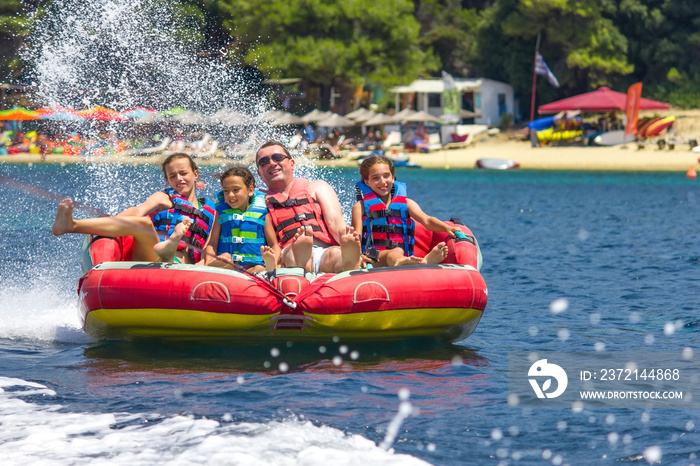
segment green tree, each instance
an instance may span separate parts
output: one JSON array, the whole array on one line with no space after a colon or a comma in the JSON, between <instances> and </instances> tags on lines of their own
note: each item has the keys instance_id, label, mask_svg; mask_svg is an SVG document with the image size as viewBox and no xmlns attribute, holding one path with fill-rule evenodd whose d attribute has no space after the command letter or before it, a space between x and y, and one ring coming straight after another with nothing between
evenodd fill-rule
<instances>
[{"instance_id":1,"label":"green tree","mask_svg":"<svg viewBox=\"0 0 700 466\"><path fill-rule=\"evenodd\" d=\"M413 15L413 4L408 0L337 0L333 1L311 0L264 0L257 2L242 0L222 0L217 7L223 19L223 24L230 30L245 61L272 77L303 77L328 89L333 86L341 92L341 109L346 109L354 88L364 84L380 85L386 87L409 81L428 72L439 69L440 64L430 49L422 51L419 45L419 26Z\"/></svg>"},{"instance_id":2,"label":"green tree","mask_svg":"<svg viewBox=\"0 0 700 466\"><path fill-rule=\"evenodd\" d=\"M28 34L28 23L26 19L27 7L21 0L0 0L0 75L3 81L13 81L17 80L21 77L23 66L22 62L18 57L18 51L23 39Z\"/></svg>"},{"instance_id":3,"label":"green tree","mask_svg":"<svg viewBox=\"0 0 700 466\"><path fill-rule=\"evenodd\" d=\"M629 41L628 58L635 66L635 73L620 80L620 85L624 86L641 80L644 84L644 94L653 98L664 100L683 107L700 107L700 3L694 0L622 0L617 8L611 11L610 17Z\"/></svg>"},{"instance_id":4,"label":"green tree","mask_svg":"<svg viewBox=\"0 0 700 466\"><path fill-rule=\"evenodd\" d=\"M603 15L614 10L615 3L610 0L585 0L574 2L559 0L496 0L491 8L484 10L473 58L475 64L496 78L512 83L517 92L524 97L530 97L534 54L537 35L541 33L542 41L540 50L565 90L582 91L594 89L602 85L610 85L618 78L632 72L634 68L627 60L628 41L609 17ZM545 81L542 85L542 97L552 97L554 92Z\"/></svg>"},{"instance_id":5,"label":"green tree","mask_svg":"<svg viewBox=\"0 0 700 466\"><path fill-rule=\"evenodd\" d=\"M465 77L470 75L471 64L468 59L471 54L479 19L476 8L465 8L463 0L417 0L416 5L416 11L415 16L421 27L420 41L423 48L427 50L433 50L438 57L442 65L442 69L455 76Z\"/></svg>"}]
</instances>

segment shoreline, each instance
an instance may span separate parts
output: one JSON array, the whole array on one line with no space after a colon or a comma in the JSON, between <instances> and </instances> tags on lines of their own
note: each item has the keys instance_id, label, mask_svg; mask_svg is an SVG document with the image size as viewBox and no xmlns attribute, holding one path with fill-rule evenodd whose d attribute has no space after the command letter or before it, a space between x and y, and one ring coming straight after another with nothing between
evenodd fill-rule
<instances>
[{"instance_id":1,"label":"shoreline","mask_svg":"<svg viewBox=\"0 0 700 466\"><path fill-rule=\"evenodd\" d=\"M409 153L410 161L419 164L422 168L443 169L475 169L476 161L482 158L496 158L513 160L520 164L519 170L625 171L654 171L687 172L691 166L698 168L700 154L691 151L688 144L679 145L671 150L667 148L661 149L654 145L639 150L636 143L614 146L558 146L532 147L528 141L505 140L503 135L487 139L482 139L465 148L433 151L429 153ZM164 158L158 155L146 157L136 156L105 156L86 159L79 156L63 155L48 155L42 162L40 154L23 153L0 156L0 163L35 164L117 163L126 164L160 164ZM204 159L195 159L197 163L203 166L225 166L237 163L251 163L250 157L238 160L216 157ZM312 163L321 166L346 167L357 167L357 161L347 157L341 159L329 160L308 159Z\"/></svg>"}]
</instances>

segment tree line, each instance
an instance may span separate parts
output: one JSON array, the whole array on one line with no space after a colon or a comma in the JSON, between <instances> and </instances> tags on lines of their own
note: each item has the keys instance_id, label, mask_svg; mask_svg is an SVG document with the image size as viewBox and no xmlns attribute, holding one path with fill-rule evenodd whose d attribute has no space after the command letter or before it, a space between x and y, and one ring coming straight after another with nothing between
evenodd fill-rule
<instances>
[{"instance_id":1,"label":"tree line","mask_svg":"<svg viewBox=\"0 0 700 466\"><path fill-rule=\"evenodd\" d=\"M348 104L358 86L380 91L422 77L439 76L443 70L457 77L484 77L510 83L520 98L522 115L529 114L536 36L541 35L540 51L562 86L555 90L544 78L537 81L537 105L605 86L624 92L631 83L643 82L643 95L684 108L700 106L700 2L693 0L277 0L172 0L185 22L184 33L199 56L259 70L267 78L298 77L341 93L341 104ZM27 65L18 56L24 42L31 39L31 21L47 0L0 0L0 69L6 82L22 84L27 78Z\"/></svg>"}]
</instances>

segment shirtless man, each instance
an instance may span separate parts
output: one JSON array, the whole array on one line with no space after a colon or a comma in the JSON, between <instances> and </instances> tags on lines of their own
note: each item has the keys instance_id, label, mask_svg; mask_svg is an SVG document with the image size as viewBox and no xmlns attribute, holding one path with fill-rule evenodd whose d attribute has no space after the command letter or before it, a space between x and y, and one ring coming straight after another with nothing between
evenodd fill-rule
<instances>
[{"instance_id":1,"label":"shirtless man","mask_svg":"<svg viewBox=\"0 0 700 466\"><path fill-rule=\"evenodd\" d=\"M311 181L301 178L294 178L295 161L281 143L274 141L268 141L260 147L256 155L257 172L268 188L266 200L269 211L282 251L280 262L282 266L304 266L309 272L338 273L343 271L359 269L361 247L359 234L347 225L342 215L340 204L336 193L328 183L322 180Z\"/></svg>"}]
</instances>

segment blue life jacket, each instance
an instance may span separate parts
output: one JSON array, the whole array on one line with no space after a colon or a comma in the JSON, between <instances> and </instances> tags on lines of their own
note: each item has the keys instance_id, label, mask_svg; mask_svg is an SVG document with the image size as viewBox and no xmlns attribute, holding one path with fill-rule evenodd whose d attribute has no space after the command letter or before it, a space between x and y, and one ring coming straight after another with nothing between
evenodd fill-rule
<instances>
[{"instance_id":1,"label":"blue life jacket","mask_svg":"<svg viewBox=\"0 0 700 466\"><path fill-rule=\"evenodd\" d=\"M391 193L391 202L387 206L370 187L361 180L356 185L357 200L363 202L363 211L362 252L364 253L368 247L373 247L378 250L392 249L398 247L403 247L405 255L409 256L413 255L413 248L415 240L415 223L409 216L407 202L407 190L404 182L394 181Z\"/></svg>"},{"instance_id":2,"label":"blue life jacket","mask_svg":"<svg viewBox=\"0 0 700 466\"><path fill-rule=\"evenodd\" d=\"M217 200L216 209L219 215L219 221L221 228L217 250L217 254L230 253L233 261L242 266L259 265L264 264L259 248L265 244L264 227L268 211L264 194L255 189L252 201L248 209L244 213L237 209L233 209L225 202L223 191L217 192Z\"/></svg>"},{"instance_id":3,"label":"blue life jacket","mask_svg":"<svg viewBox=\"0 0 700 466\"><path fill-rule=\"evenodd\" d=\"M214 222L216 211L213 201L206 198L198 199L202 209L193 206L187 199L180 195L173 189L169 187L163 190L170 198L173 204L172 208L158 212L152 216L152 221L156 230L166 232L165 236L161 236L161 242L171 235L176 225L182 222L184 218L190 218L192 222L190 227L178 246L178 250L186 249L186 242L203 249ZM201 253L190 248L189 253L190 262L195 263L201 259Z\"/></svg>"}]
</instances>

